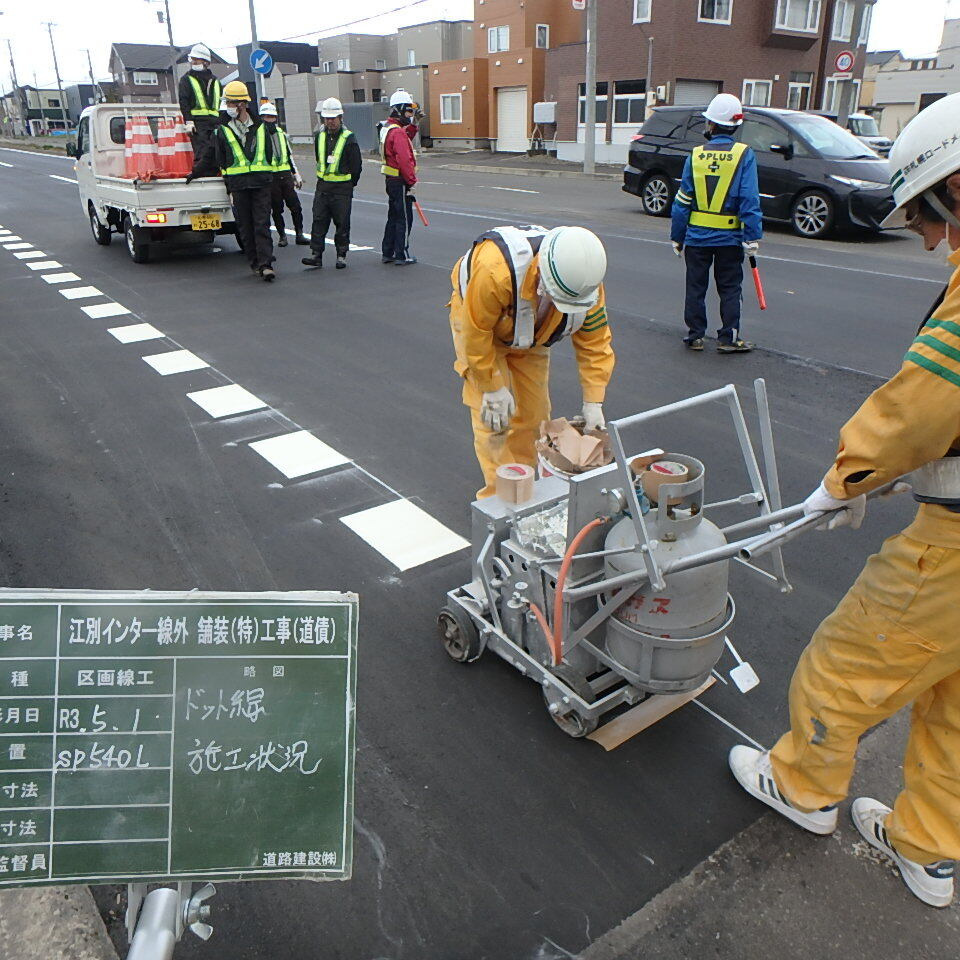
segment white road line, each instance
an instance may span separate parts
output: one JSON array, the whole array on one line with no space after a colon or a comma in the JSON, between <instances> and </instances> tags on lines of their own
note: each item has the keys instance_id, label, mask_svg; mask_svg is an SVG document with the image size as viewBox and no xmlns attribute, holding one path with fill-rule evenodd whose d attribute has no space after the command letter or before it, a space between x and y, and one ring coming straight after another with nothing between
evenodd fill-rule
<instances>
[{"instance_id":1,"label":"white road line","mask_svg":"<svg viewBox=\"0 0 960 960\"><path fill-rule=\"evenodd\" d=\"M99 319L106 318L128 314L131 312L127 308L120 304L115 302L110 302L103 304L96 304L82 307L83 312L89 317L93 319Z\"/></svg>"},{"instance_id":2,"label":"white road line","mask_svg":"<svg viewBox=\"0 0 960 960\"><path fill-rule=\"evenodd\" d=\"M469 547L469 542L445 526L423 510L405 498L339 518L345 525L402 571L409 569Z\"/></svg>"},{"instance_id":3,"label":"white road line","mask_svg":"<svg viewBox=\"0 0 960 960\"><path fill-rule=\"evenodd\" d=\"M70 178L57 175L47 175L51 178L57 180L74 184L77 184L78 180Z\"/></svg>"},{"instance_id":4,"label":"white road line","mask_svg":"<svg viewBox=\"0 0 960 960\"><path fill-rule=\"evenodd\" d=\"M126 344L161 338L166 336L152 325L146 322L111 328L107 331L121 343Z\"/></svg>"},{"instance_id":5,"label":"white road line","mask_svg":"<svg viewBox=\"0 0 960 960\"><path fill-rule=\"evenodd\" d=\"M48 274L41 275L41 277L46 283L50 284L79 281L81 278L76 274L69 272L64 273Z\"/></svg>"},{"instance_id":6,"label":"white road line","mask_svg":"<svg viewBox=\"0 0 960 960\"><path fill-rule=\"evenodd\" d=\"M374 248L370 246L363 246L350 243L348 249L353 252L364 251L369 251ZM296 237L295 230L285 229L285 235ZM324 242L329 245L333 245L334 241L331 237L326 237ZM302 234L309 240L313 236L308 232ZM279 233L274 226L271 226L271 232Z\"/></svg>"},{"instance_id":7,"label":"white road line","mask_svg":"<svg viewBox=\"0 0 960 960\"><path fill-rule=\"evenodd\" d=\"M495 190L539 195L539 191L520 188L516 188L496 186L491 186L486 188L488 189Z\"/></svg>"},{"instance_id":8,"label":"white road line","mask_svg":"<svg viewBox=\"0 0 960 960\"><path fill-rule=\"evenodd\" d=\"M344 456L305 429L296 432L250 443L250 448L270 463L288 479L295 479L346 464L351 463L350 459Z\"/></svg>"},{"instance_id":9,"label":"white road line","mask_svg":"<svg viewBox=\"0 0 960 960\"><path fill-rule=\"evenodd\" d=\"M56 154L52 154L39 151L5 147L0 147L0 150L4 150L8 152L14 152L31 156L64 161L74 162L72 158Z\"/></svg>"},{"instance_id":10,"label":"white road line","mask_svg":"<svg viewBox=\"0 0 960 960\"><path fill-rule=\"evenodd\" d=\"M42 259L47 256L44 252L36 250L29 250L31 251L19 252L14 253L14 257L20 260Z\"/></svg>"},{"instance_id":11,"label":"white road line","mask_svg":"<svg viewBox=\"0 0 960 960\"><path fill-rule=\"evenodd\" d=\"M160 375L165 376L207 368L209 364L188 350L178 350L141 357L144 361L156 370Z\"/></svg>"},{"instance_id":12,"label":"white road line","mask_svg":"<svg viewBox=\"0 0 960 960\"><path fill-rule=\"evenodd\" d=\"M80 287L65 288L59 290L60 295L69 300L104 296L103 292L94 286L84 286Z\"/></svg>"},{"instance_id":13,"label":"white road line","mask_svg":"<svg viewBox=\"0 0 960 960\"><path fill-rule=\"evenodd\" d=\"M13 165L2 161L0 161L0 166L10 168L14 167L13 166Z\"/></svg>"},{"instance_id":14,"label":"white road line","mask_svg":"<svg viewBox=\"0 0 960 960\"><path fill-rule=\"evenodd\" d=\"M11 242L23 240L21 236L15 235L9 235L7 236L0 237L0 243L5 244Z\"/></svg>"},{"instance_id":15,"label":"white road line","mask_svg":"<svg viewBox=\"0 0 960 960\"><path fill-rule=\"evenodd\" d=\"M34 270L61 268L62 264L55 260L47 260L43 261L39 261L31 263L26 263L26 265L29 269Z\"/></svg>"},{"instance_id":16,"label":"white road line","mask_svg":"<svg viewBox=\"0 0 960 960\"><path fill-rule=\"evenodd\" d=\"M28 242L18 242L14 243L3 243L4 249L11 251L19 250L32 249L34 245Z\"/></svg>"},{"instance_id":17,"label":"white road line","mask_svg":"<svg viewBox=\"0 0 960 960\"><path fill-rule=\"evenodd\" d=\"M267 404L238 384L231 384L224 386L187 393L187 397L193 401L214 419L246 413L267 408Z\"/></svg>"}]
</instances>

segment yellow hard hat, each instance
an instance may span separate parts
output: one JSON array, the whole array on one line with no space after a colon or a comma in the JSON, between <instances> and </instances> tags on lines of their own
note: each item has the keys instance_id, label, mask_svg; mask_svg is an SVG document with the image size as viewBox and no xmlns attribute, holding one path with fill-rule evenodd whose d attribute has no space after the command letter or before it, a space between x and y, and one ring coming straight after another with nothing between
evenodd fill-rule
<instances>
[{"instance_id":1,"label":"yellow hard hat","mask_svg":"<svg viewBox=\"0 0 960 960\"><path fill-rule=\"evenodd\" d=\"M246 84L240 81L235 80L228 83L223 91L223 95L226 100L243 101L251 101Z\"/></svg>"}]
</instances>

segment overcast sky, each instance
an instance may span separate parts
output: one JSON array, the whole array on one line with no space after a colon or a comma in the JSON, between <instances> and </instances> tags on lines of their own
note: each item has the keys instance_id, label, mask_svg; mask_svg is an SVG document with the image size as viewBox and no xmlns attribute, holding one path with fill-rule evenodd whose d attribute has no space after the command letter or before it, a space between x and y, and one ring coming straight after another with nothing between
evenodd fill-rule
<instances>
[{"instance_id":1,"label":"overcast sky","mask_svg":"<svg viewBox=\"0 0 960 960\"><path fill-rule=\"evenodd\" d=\"M43 0L35 5L25 0L0 0L0 37L11 39L20 83L33 83L35 74L40 87L56 84L45 19L55 22L54 35L63 83L88 80L86 48L90 50L96 78L107 79L109 51L112 42L167 43L166 27L157 20L157 11L163 9L163 0ZM281 3L258 0L258 34L261 39L315 39L319 33L337 31L347 18L374 17L349 28L359 32L389 32L401 25L444 18L471 18L474 0L353 0L348 4L319 3L314 0L285 0ZM870 39L870 49L902 49L907 55L918 56L936 52L944 15L960 16L960 0L877 0ZM224 3L192 0L169 0L176 44L186 44L202 39L224 56L233 59L235 44L249 40L248 19L244 0L238 0L228 8ZM5 50L0 48L0 88L10 89L9 68ZM602 0L606 2L626 3L630 0ZM406 9L384 15L400 6ZM656 3L676 0L652 0Z\"/></svg>"}]
</instances>

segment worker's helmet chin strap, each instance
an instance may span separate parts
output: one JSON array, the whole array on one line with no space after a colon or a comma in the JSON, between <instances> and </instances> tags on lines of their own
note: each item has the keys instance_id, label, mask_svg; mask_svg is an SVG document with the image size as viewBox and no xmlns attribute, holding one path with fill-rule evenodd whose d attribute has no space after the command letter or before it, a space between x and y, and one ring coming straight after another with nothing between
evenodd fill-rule
<instances>
[{"instance_id":1,"label":"worker's helmet chin strap","mask_svg":"<svg viewBox=\"0 0 960 960\"><path fill-rule=\"evenodd\" d=\"M939 199L933 191L928 189L924 191L922 195L925 201L944 219L946 223L960 230L960 221L954 213L948 209L944 203Z\"/></svg>"}]
</instances>

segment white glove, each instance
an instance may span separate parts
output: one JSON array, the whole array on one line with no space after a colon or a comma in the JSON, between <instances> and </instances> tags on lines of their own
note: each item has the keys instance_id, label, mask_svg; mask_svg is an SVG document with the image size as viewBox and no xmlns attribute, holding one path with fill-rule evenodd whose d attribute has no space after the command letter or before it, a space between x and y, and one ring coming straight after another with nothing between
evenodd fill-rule
<instances>
[{"instance_id":1,"label":"white glove","mask_svg":"<svg viewBox=\"0 0 960 960\"><path fill-rule=\"evenodd\" d=\"M834 511L821 528L829 530L844 526L849 526L853 529L857 529L861 526L866 510L866 497L862 494L851 499L844 500L833 497L825 488L822 482L817 489L807 497L803 504L804 516L823 511Z\"/></svg>"},{"instance_id":2,"label":"white glove","mask_svg":"<svg viewBox=\"0 0 960 960\"><path fill-rule=\"evenodd\" d=\"M493 392L483 394L480 413L482 422L495 433L502 433L506 431L511 417L516 410L515 398L506 387L502 387Z\"/></svg>"},{"instance_id":3,"label":"white glove","mask_svg":"<svg viewBox=\"0 0 960 960\"><path fill-rule=\"evenodd\" d=\"M746 257L753 257L757 256L759 249L759 241L751 241L749 242L745 241L741 243Z\"/></svg>"},{"instance_id":4,"label":"white glove","mask_svg":"<svg viewBox=\"0 0 960 960\"><path fill-rule=\"evenodd\" d=\"M295 174L294 179L295 188L299 190L303 185L303 179L299 174Z\"/></svg>"},{"instance_id":5,"label":"white glove","mask_svg":"<svg viewBox=\"0 0 960 960\"><path fill-rule=\"evenodd\" d=\"M585 419L584 432L588 432L592 430L599 430L605 428L605 421L602 408L602 404L598 402L585 402L583 404L582 412Z\"/></svg>"},{"instance_id":6,"label":"white glove","mask_svg":"<svg viewBox=\"0 0 960 960\"><path fill-rule=\"evenodd\" d=\"M681 257L683 248L681 244L677 242L673 241L672 244L673 249L677 257Z\"/></svg>"},{"instance_id":7,"label":"white glove","mask_svg":"<svg viewBox=\"0 0 960 960\"><path fill-rule=\"evenodd\" d=\"M185 124L185 128L188 134L194 134L196 131L196 126L193 121L189 121Z\"/></svg>"}]
</instances>

